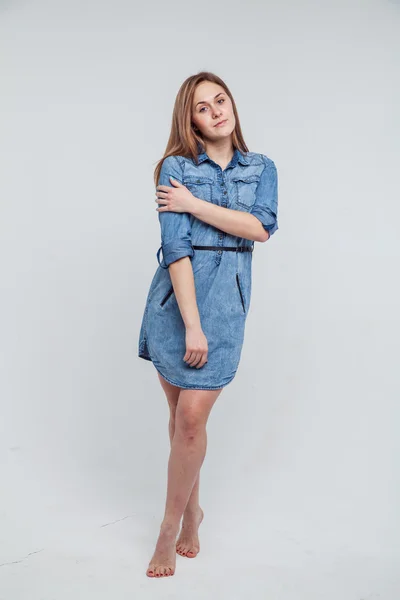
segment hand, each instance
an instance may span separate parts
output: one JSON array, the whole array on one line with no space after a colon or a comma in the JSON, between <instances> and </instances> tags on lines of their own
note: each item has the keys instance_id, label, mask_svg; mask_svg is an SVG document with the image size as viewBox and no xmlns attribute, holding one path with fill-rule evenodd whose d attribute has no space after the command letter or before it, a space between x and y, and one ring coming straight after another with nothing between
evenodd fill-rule
<instances>
[{"instance_id":1,"label":"hand","mask_svg":"<svg viewBox=\"0 0 400 600\"><path fill-rule=\"evenodd\" d=\"M208 360L208 344L207 339L201 328L198 327L194 328L186 328L186 352L183 359L190 366L196 366L196 368L201 368Z\"/></svg>"},{"instance_id":2,"label":"hand","mask_svg":"<svg viewBox=\"0 0 400 600\"><path fill-rule=\"evenodd\" d=\"M157 190L156 194L157 198L155 201L160 205L156 210L159 212L165 212L170 211L179 213L184 212L190 213L193 210L196 200L195 196L182 184L171 177L169 177L174 187L170 187L165 185L158 185L156 189Z\"/></svg>"}]
</instances>

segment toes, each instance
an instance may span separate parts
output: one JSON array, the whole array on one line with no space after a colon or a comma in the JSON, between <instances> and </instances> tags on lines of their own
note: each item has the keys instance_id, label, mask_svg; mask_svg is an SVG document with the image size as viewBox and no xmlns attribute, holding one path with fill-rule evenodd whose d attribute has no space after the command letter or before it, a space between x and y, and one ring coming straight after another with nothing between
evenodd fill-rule
<instances>
[{"instance_id":1,"label":"toes","mask_svg":"<svg viewBox=\"0 0 400 600\"><path fill-rule=\"evenodd\" d=\"M176 547L176 551L179 555L187 557L192 558L196 557L199 551L197 548L194 548L190 549L182 544L177 544Z\"/></svg>"},{"instance_id":2,"label":"toes","mask_svg":"<svg viewBox=\"0 0 400 600\"><path fill-rule=\"evenodd\" d=\"M170 576L174 574L174 571L172 567L167 567L159 566L154 568L152 567L147 570L147 575L151 577L161 577Z\"/></svg>"}]
</instances>

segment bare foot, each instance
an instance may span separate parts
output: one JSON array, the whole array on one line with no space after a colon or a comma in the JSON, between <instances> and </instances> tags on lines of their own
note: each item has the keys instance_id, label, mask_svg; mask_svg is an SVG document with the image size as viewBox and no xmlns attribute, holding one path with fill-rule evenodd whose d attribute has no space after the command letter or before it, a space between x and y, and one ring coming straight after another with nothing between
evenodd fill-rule
<instances>
[{"instance_id":1,"label":"bare foot","mask_svg":"<svg viewBox=\"0 0 400 600\"><path fill-rule=\"evenodd\" d=\"M182 556L192 558L196 557L200 549L200 545L198 535L198 528L203 519L204 513L200 507L194 514L185 513L183 517L182 528L178 539L176 543L176 552Z\"/></svg>"},{"instance_id":2,"label":"bare foot","mask_svg":"<svg viewBox=\"0 0 400 600\"><path fill-rule=\"evenodd\" d=\"M159 536L153 556L146 571L146 575L150 577L161 577L174 575L176 563L176 553L175 549L176 541L176 529L172 530L171 528L161 526Z\"/></svg>"}]
</instances>

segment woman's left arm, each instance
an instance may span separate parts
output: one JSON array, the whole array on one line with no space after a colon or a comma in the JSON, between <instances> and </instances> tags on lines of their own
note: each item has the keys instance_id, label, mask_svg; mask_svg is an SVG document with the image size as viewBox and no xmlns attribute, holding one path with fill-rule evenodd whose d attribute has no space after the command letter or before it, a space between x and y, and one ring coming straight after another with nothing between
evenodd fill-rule
<instances>
[{"instance_id":1,"label":"woman's left arm","mask_svg":"<svg viewBox=\"0 0 400 600\"><path fill-rule=\"evenodd\" d=\"M278 229L278 179L276 165L268 156L262 155L265 165L260 177L256 192L256 201L248 213L215 205L203 200L197 199L191 211L195 217L208 223L227 233L248 239L264 242Z\"/></svg>"},{"instance_id":2,"label":"woman's left arm","mask_svg":"<svg viewBox=\"0 0 400 600\"><path fill-rule=\"evenodd\" d=\"M194 197L185 187L183 193L177 191L177 187L169 188L161 185L158 202L170 205L157 209L163 211L184 210L199 219L229 234L255 241L265 242L278 228L277 214L278 208L278 187L277 170L273 161L262 154L265 165L260 177L256 192L256 200L249 212L240 211L216 205L204 200ZM162 197L168 189L177 193L173 195L174 199L169 201ZM176 186L183 187L180 182Z\"/></svg>"},{"instance_id":3,"label":"woman's left arm","mask_svg":"<svg viewBox=\"0 0 400 600\"><path fill-rule=\"evenodd\" d=\"M193 205L191 212L196 218L205 222L229 234L251 240L262 242L267 241L269 237L269 233L265 230L259 220L252 214L212 204L204 200L196 198L196 202Z\"/></svg>"}]
</instances>

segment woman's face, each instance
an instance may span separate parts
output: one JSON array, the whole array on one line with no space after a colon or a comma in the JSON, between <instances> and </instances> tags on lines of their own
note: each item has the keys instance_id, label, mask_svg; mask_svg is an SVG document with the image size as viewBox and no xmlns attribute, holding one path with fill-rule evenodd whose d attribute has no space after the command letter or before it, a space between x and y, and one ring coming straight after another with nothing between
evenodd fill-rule
<instances>
[{"instance_id":1,"label":"woman's face","mask_svg":"<svg viewBox=\"0 0 400 600\"><path fill-rule=\"evenodd\" d=\"M233 111L232 103L228 95L220 85L207 81L203 81L197 86L194 95L192 109L192 123L197 126L203 138L209 141L214 141L231 135L235 127L235 117ZM217 126L221 121L225 122Z\"/></svg>"}]
</instances>

